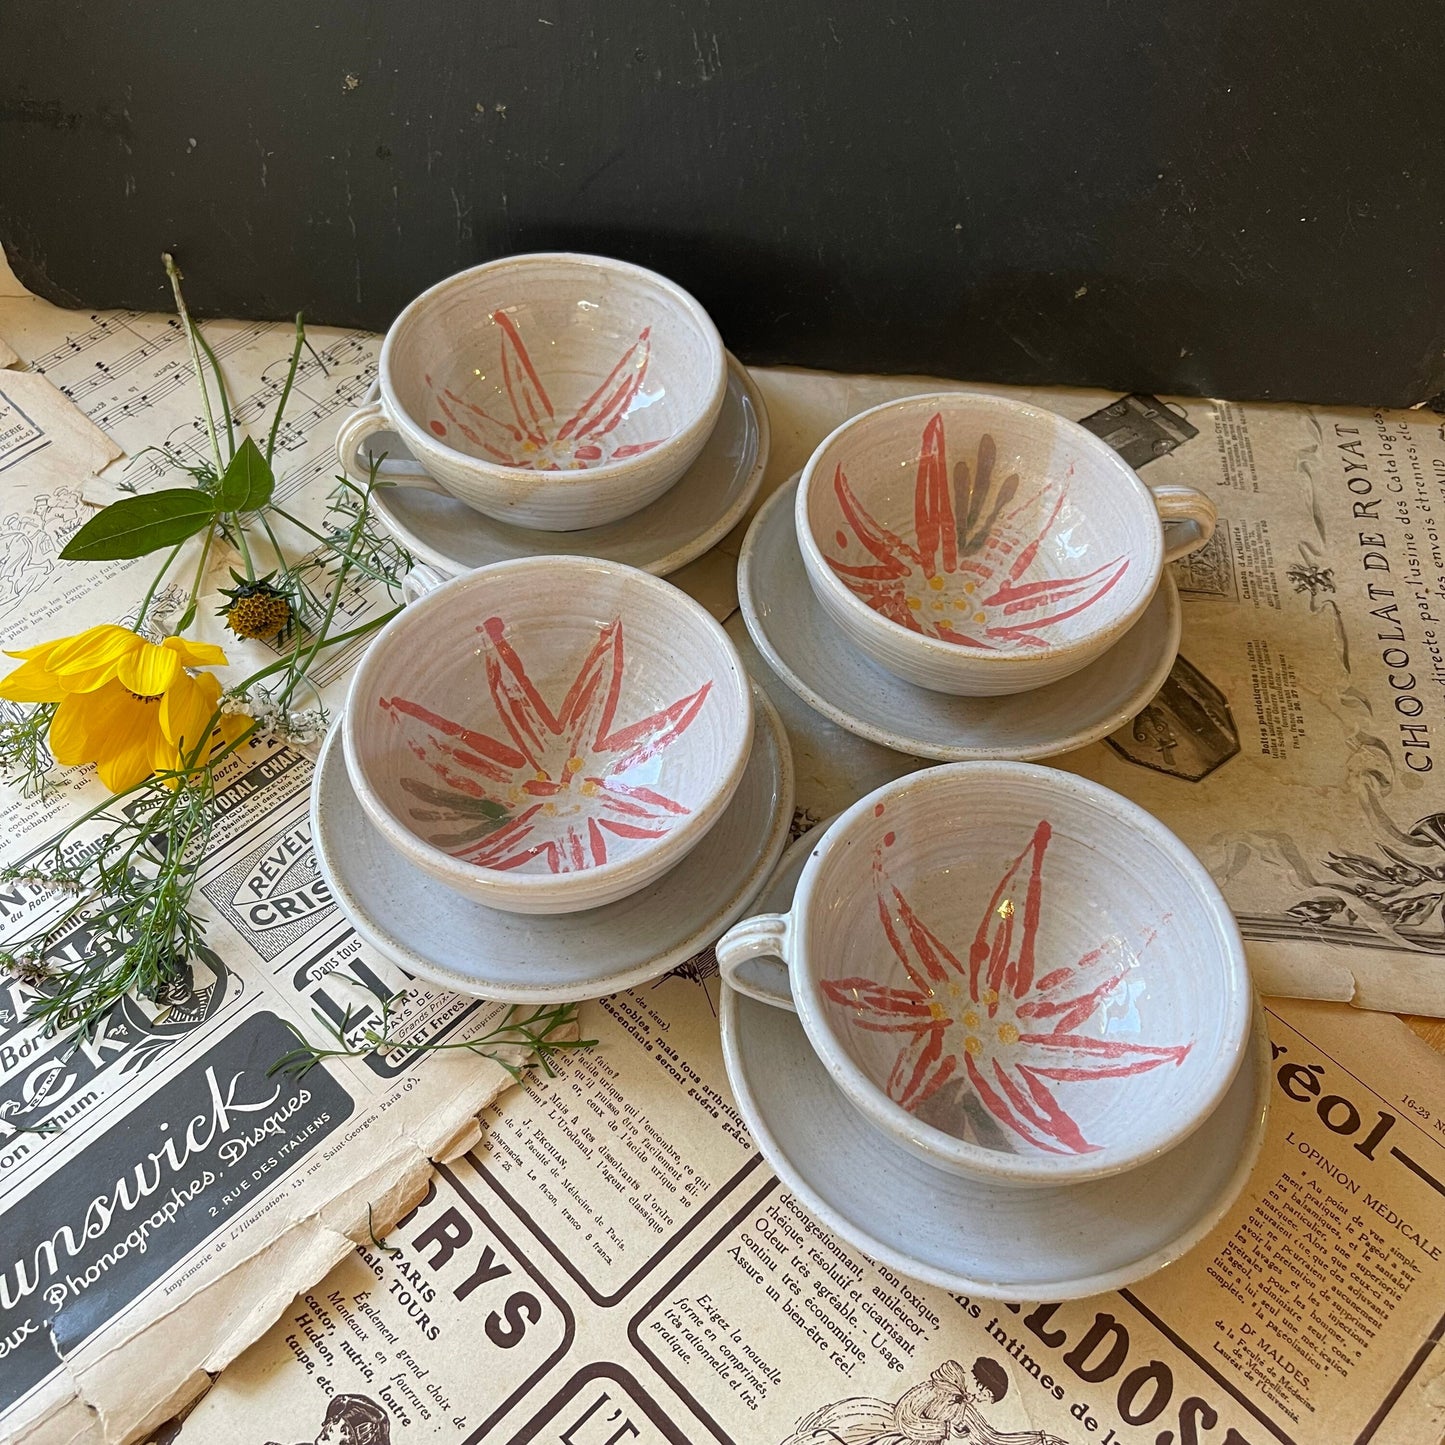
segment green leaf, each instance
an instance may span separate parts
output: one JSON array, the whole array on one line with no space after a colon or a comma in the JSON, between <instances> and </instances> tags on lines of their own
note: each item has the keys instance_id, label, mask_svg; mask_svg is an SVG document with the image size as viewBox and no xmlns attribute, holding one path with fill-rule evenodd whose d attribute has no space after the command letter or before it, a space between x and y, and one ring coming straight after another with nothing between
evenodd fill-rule
<instances>
[{"instance_id":1,"label":"green leaf","mask_svg":"<svg viewBox=\"0 0 1445 1445\"><path fill-rule=\"evenodd\" d=\"M62 560L103 561L134 558L177 545L209 524L217 511L216 499L194 488L173 488L128 497L107 506L82 526L59 554Z\"/></svg>"},{"instance_id":2,"label":"green leaf","mask_svg":"<svg viewBox=\"0 0 1445 1445\"><path fill-rule=\"evenodd\" d=\"M233 455L222 476L215 495L218 511L235 513L254 511L266 504L271 498L275 483L274 473L255 442L247 435Z\"/></svg>"}]
</instances>

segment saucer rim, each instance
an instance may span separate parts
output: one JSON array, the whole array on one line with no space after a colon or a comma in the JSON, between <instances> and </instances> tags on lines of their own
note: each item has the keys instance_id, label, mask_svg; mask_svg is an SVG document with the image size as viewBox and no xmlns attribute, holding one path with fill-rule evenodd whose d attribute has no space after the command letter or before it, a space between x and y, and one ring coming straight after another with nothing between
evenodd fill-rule
<instances>
[{"instance_id":1,"label":"saucer rim","mask_svg":"<svg viewBox=\"0 0 1445 1445\"><path fill-rule=\"evenodd\" d=\"M1021 747L985 746L965 743L949 744L909 737L852 715L801 678L777 651L752 601L757 588L751 586L761 537L778 514L791 523L791 502L796 496L801 470L781 485L762 504L749 527L738 556L738 605L749 637L774 673L808 706L848 732L903 754L946 762L998 760L1027 762L1057 756L1098 742L1130 720L1162 688L1178 656L1182 639L1182 608L1177 585L1167 566L1162 575L1159 590L1133 626L1143 627L1162 592L1169 643L1146 682L1135 689L1105 719L1069 735ZM842 634L814 597L809 618L816 621L815 632ZM881 683L891 689L928 692L874 664ZM1128 637L1131 627L1089 667L1101 666ZM949 697L960 708L973 704L989 705L995 698ZM907 715L907 707L897 709L897 715ZM802 553L798 552L798 566L803 569Z\"/></svg>"},{"instance_id":2,"label":"saucer rim","mask_svg":"<svg viewBox=\"0 0 1445 1445\"><path fill-rule=\"evenodd\" d=\"M778 1178L833 1230L870 1257L924 1282L956 1291L1024 1301L1082 1298L1133 1283L1187 1253L1224 1218L1253 1175L1269 1129L1270 1079L1273 1057L1266 1011L1258 990L1252 986L1249 1031L1237 1069L1215 1105L1217 1111L1232 1092L1247 1087L1247 1058L1254 1052L1252 1125L1243 1138L1235 1167L1200 1217L1175 1237L1131 1263L1064 1284L1075 1293L1059 1293L1059 1285L1002 1285L950 1274L914 1260L850 1227L792 1164L770 1132L757 1121L757 1106L738 1060L738 1010L745 1006L770 1007L725 986L717 1012L722 1034L722 1057L730 1085L750 1132ZM772 912L788 912L819 841L850 808L818 823L790 844L757 897L756 904ZM1095 1193L1128 1181L1131 1170L1097 1179L1025 1185L978 1175L963 1175L971 1185L998 1196L1043 1196L1086 1189ZM882 1134L829 1074L828 1066L820 1059L822 1088L829 1088L852 1117L862 1117L872 1133ZM958 1174L915 1155L926 1174L946 1182ZM1192 1146L1193 1133L1143 1166ZM777 896L790 875L789 897ZM805 1046L812 1043L799 1016Z\"/></svg>"},{"instance_id":3,"label":"saucer rim","mask_svg":"<svg viewBox=\"0 0 1445 1445\"><path fill-rule=\"evenodd\" d=\"M739 492L727 509L709 526L664 556L644 562L626 562L607 556L607 547L576 553L635 567L658 577L670 576L711 549L739 524L753 504L761 487L771 454L771 425L766 399L749 369L730 351L725 349L725 379L736 375L756 418L757 445L753 463ZM420 540L388 507L385 487L374 491L371 506L382 526L418 559L443 571L449 579L475 569ZM555 547L508 554L477 565L481 566L545 554ZM485 532L492 534L501 523L470 507ZM648 511L662 501L661 496L622 521L644 519ZM362 405L380 395L379 380L374 380L361 401ZM705 451L723 421L721 410L716 425L703 446ZM687 471L662 496L685 483ZM559 532L550 535L562 541L575 534ZM723 411L729 386L725 385Z\"/></svg>"},{"instance_id":4,"label":"saucer rim","mask_svg":"<svg viewBox=\"0 0 1445 1445\"><path fill-rule=\"evenodd\" d=\"M524 988L463 976L436 965L403 942L381 932L356 899L353 890L343 884L327 855L319 805L324 779L335 774L354 792L341 745L342 721L332 728L323 742L315 766L308 804L308 818L316 863L342 916L361 938L399 968L434 987L499 1002L553 1004L584 1001L648 983L700 952L729 928L772 879L787 845L795 798L795 772L789 740L779 712L758 683L751 679L756 724L751 752L760 746L758 731L768 732L778 762L772 784L778 801L750 869L736 891L681 941L624 970L572 982ZM477 911L479 919L509 920L544 931L551 914L519 915L492 908L448 891L462 906ZM397 866L418 873L426 873L392 850ZM729 810L725 808L716 825L721 828ZM375 827L363 811L367 827ZM559 915L575 920L580 914ZM446 886L431 878L439 889Z\"/></svg>"},{"instance_id":5,"label":"saucer rim","mask_svg":"<svg viewBox=\"0 0 1445 1445\"><path fill-rule=\"evenodd\" d=\"M746 1077L736 1064L739 1000L762 1009L771 1006L745 999L725 984L718 1008L724 1060L730 1087L751 1137L780 1182L827 1228L869 1258L909 1278L956 1293L1024 1302L1049 1302L1088 1297L1133 1285L1184 1256L1212 1231L1245 1190L1263 1147L1269 1116L1267 1106L1270 1048L1263 1006L1256 995L1252 1017L1249 1052L1255 1057L1253 1070L1241 1069L1231 1090L1249 1078L1254 1102L1252 1128L1242 1143L1236 1166L1198 1217L1179 1234L1130 1263L1090 1275L1040 1282L987 1280L944 1270L910 1257L873 1238L841 1215L785 1156L768 1130L761 1125ZM1000 1195L994 1208L1008 1208L1009 1196L1050 1193L1081 1187L1075 1184L1019 1186L972 1178L981 1191ZM1091 1188L1126 1186L1132 1171L1086 1182ZM853 1106L831 1080L819 1080L838 1097L839 1107L853 1111ZM952 1177L947 1171L919 1162L942 1180ZM1176 1147L1181 1154L1195 1146L1193 1134Z\"/></svg>"}]
</instances>

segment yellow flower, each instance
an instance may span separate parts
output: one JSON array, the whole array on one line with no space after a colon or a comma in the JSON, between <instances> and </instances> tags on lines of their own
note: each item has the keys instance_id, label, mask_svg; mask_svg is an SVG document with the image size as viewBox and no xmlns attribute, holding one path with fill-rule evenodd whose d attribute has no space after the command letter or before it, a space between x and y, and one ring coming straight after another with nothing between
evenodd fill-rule
<instances>
[{"instance_id":1,"label":"yellow flower","mask_svg":"<svg viewBox=\"0 0 1445 1445\"><path fill-rule=\"evenodd\" d=\"M68 766L95 761L101 780L112 792L123 792L157 771L178 769L195 749L201 733L214 714L222 688L213 673L192 674L185 669L226 664L221 648L172 636L155 645L128 628L104 624L67 638L7 654L23 660L22 665L0 681L0 697L21 703L59 703L49 731L49 746L56 760ZM250 723L243 715L222 715L211 744L199 760L204 761L217 746L238 737Z\"/></svg>"}]
</instances>

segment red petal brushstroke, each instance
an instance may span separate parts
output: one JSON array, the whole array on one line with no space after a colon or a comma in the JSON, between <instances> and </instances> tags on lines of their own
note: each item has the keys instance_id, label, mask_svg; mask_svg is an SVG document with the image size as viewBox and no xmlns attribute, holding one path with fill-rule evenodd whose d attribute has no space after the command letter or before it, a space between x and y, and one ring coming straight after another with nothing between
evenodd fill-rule
<instances>
[{"instance_id":1,"label":"red petal brushstroke","mask_svg":"<svg viewBox=\"0 0 1445 1445\"><path fill-rule=\"evenodd\" d=\"M888 882L880 858L874 864L878 917L889 949L912 986L900 988L863 975L822 981L823 993L859 1028L872 1033L909 1035L895 1060L886 1087L891 1098L915 1110L961 1070L975 1098L1000 1125L1028 1146L1049 1153L1088 1153L1099 1147L1088 1140L1049 1086L1131 1076L1185 1060L1193 1044L1151 1045L1076 1033L1108 1001L1129 970L1126 962L1115 962L1106 946L1087 950L1072 964L1037 973L1036 946L1045 907L1045 861L1053 830L1047 819L1039 821L1026 847L1009 863L989 900L970 944L966 966L923 921L900 888ZM1052 1020L1053 1028L1041 1033L1027 1026ZM1150 928L1140 946L1147 946L1158 932Z\"/></svg>"}]
</instances>

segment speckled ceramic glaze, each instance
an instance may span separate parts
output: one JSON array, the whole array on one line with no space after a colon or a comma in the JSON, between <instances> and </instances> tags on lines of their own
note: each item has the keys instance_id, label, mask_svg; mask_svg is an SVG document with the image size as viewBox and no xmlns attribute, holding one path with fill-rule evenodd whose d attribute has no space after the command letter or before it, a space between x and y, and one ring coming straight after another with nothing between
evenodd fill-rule
<instances>
[{"instance_id":1,"label":"speckled ceramic glaze","mask_svg":"<svg viewBox=\"0 0 1445 1445\"><path fill-rule=\"evenodd\" d=\"M888 672L855 647L823 610L804 572L792 523L796 478L764 503L744 540L737 576L742 618L755 645L777 675L815 711L853 733L903 753L945 761L984 759L1039 759L1072 750L1107 736L1139 713L1162 686L1174 662L1179 645L1181 618L1177 588L1167 571L1146 611L1118 642L1087 667L1061 681L1027 692L989 697L963 697L919 687Z\"/></svg>"},{"instance_id":2,"label":"speckled ceramic glaze","mask_svg":"<svg viewBox=\"0 0 1445 1445\"><path fill-rule=\"evenodd\" d=\"M1201 492L1183 486L1148 487L1109 445L1073 422L1035 406L983 394L941 393L894 401L851 418L823 441L805 467L795 503L795 528L806 572L823 609L854 645L893 673L919 686L958 695L991 696L1038 688L1077 672L1115 644L1142 616L1156 592L1164 563L1202 546L1213 532L1215 508Z\"/></svg>"},{"instance_id":3,"label":"speckled ceramic glaze","mask_svg":"<svg viewBox=\"0 0 1445 1445\"><path fill-rule=\"evenodd\" d=\"M1191 1136L1170 1152L1125 1174L1050 1188L1030 1188L936 1169L876 1127L843 1095L794 1015L725 988L719 1009L724 1059L734 1097L760 1150L787 1190L828 1230L894 1271L956 1293L1017 1301L1077 1299L1124 1287L1183 1256L1217 1224L1245 1187L1259 1153L1267 1119L1270 1051L1262 1011L1256 1007L1244 1061L1218 1106ZM788 909L795 885L817 839L803 838L788 851L758 905L778 913Z\"/></svg>"},{"instance_id":4,"label":"speckled ceramic glaze","mask_svg":"<svg viewBox=\"0 0 1445 1445\"><path fill-rule=\"evenodd\" d=\"M752 692L736 652L722 628L693 599L651 575L596 559L549 556L498 564L447 582L410 605L377 636L354 677L345 708L346 763L361 802L377 828L400 853L447 885L491 907L530 913L568 912L612 902L650 883L678 863L722 815L746 765L752 730Z\"/></svg>"},{"instance_id":5,"label":"speckled ceramic glaze","mask_svg":"<svg viewBox=\"0 0 1445 1445\"><path fill-rule=\"evenodd\" d=\"M963 763L927 770L885 785L844 813L812 851L788 915L764 915L736 926L717 946L720 968L731 985L764 1001L796 1009L817 1053L854 1105L892 1138L938 1167L1026 1185L1071 1183L1129 1170L1178 1145L1213 1112L1235 1076L1247 1038L1253 995L1236 924L1216 887L1184 845L1142 809L1096 784L1054 770L1018 763Z\"/></svg>"},{"instance_id":6,"label":"speckled ceramic glaze","mask_svg":"<svg viewBox=\"0 0 1445 1445\"><path fill-rule=\"evenodd\" d=\"M568 533L531 530L497 521L445 494L408 486L383 487L373 493L372 504L375 515L412 553L449 576L500 561L543 553L561 553L599 557L665 576L700 556L729 532L743 517L761 485L770 450L769 415L761 392L740 362L729 356L727 389L719 419L692 465L676 483L650 504L623 520ZM376 438L371 445L397 453L394 439Z\"/></svg>"},{"instance_id":7,"label":"speckled ceramic glaze","mask_svg":"<svg viewBox=\"0 0 1445 1445\"><path fill-rule=\"evenodd\" d=\"M361 447L374 432L393 431L434 485L481 512L519 527L551 531L595 527L629 515L659 497L693 464L717 421L726 389L725 353L716 329L700 304L672 282L640 267L602 257L549 252L502 258L444 280L410 303L388 332L379 359L380 398L354 413L337 435L340 463L355 477L367 475ZM427 485L403 463L387 463L399 483Z\"/></svg>"},{"instance_id":8,"label":"speckled ceramic glaze","mask_svg":"<svg viewBox=\"0 0 1445 1445\"><path fill-rule=\"evenodd\" d=\"M493 910L451 890L397 852L374 827L359 802L345 766L339 727L326 739L313 783L310 826L318 864L335 900L362 938L411 974L443 988L509 1002L559 1003L595 997L642 984L685 962L713 941L749 904L783 851L792 814L794 787L789 745L775 710L760 691L754 691L757 725L744 775L717 825L680 863L651 886L605 906L582 913L529 917Z\"/></svg>"}]
</instances>

